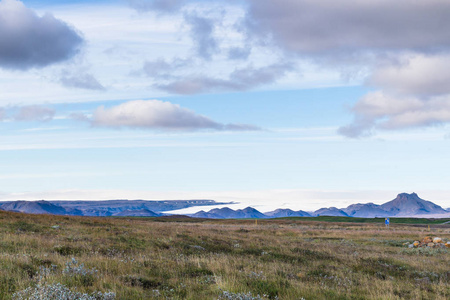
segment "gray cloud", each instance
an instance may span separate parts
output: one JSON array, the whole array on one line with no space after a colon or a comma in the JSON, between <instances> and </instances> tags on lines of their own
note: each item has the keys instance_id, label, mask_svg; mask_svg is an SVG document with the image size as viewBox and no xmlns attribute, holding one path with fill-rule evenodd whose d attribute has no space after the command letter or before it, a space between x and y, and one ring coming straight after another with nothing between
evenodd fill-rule
<instances>
[{"instance_id":1,"label":"gray cloud","mask_svg":"<svg viewBox=\"0 0 450 300\"><path fill-rule=\"evenodd\" d=\"M166 12L168 13L176 11L182 7L186 1L184 0L128 0L128 2L132 8L136 9L136 10L144 12L151 11Z\"/></svg>"},{"instance_id":2,"label":"gray cloud","mask_svg":"<svg viewBox=\"0 0 450 300\"><path fill-rule=\"evenodd\" d=\"M10 69L26 70L32 68L40 68L69 59L77 53L84 39L75 30L65 23L48 13L40 17L33 11L25 6L22 2L14 0L2 0L0 3L0 67Z\"/></svg>"},{"instance_id":3,"label":"gray cloud","mask_svg":"<svg viewBox=\"0 0 450 300\"><path fill-rule=\"evenodd\" d=\"M215 26L216 19L199 16L197 12L192 12L185 15L185 21L189 24L191 28L190 30L192 38L195 44L195 50L198 55L204 59L211 60L212 55L218 52L219 48L217 40L213 37Z\"/></svg>"},{"instance_id":4,"label":"gray cloud","mask_svg":"<svg viewBox=\"0 0 450 300\"><path fill-rule=\"evenodd\" d=\"M245 130L260 130L256 126L241 124L222 124L214 121L209 118L175 104L170 103L157 100L137 100L123 103L119 105L109 108L102 106L96 109L91 119L92 126L116 128L132 128L151 129L174 130L196 130L200 129L240 131Z\"/></svg>"},{"instance_id":5,"label":"gray cloud","mask_svg":"<svg viewBox=\"0 0 450 300\"><path fill-rule=\"evenodd\" d=\"M407 0L389 1L391 0L363 1L344 0L340 1L330 0L300 0L296 1L288 0L248 0L250 4L247 20L247 26L250 34L262 40L270 39L277 45L289 52L301 55L326 56L346 56L353 57L366 52L379 53L403 51L410 51L422 53L432 53L450 50L450 2L441 0L413 1Z\"/></svg>"},{"instance_id":6,"label":"gray cloud","mask_svg":"<svg viewBox=\"0 0 450 300\"><path fill-rule=\"evenodd\" d=\"M372 1L332 0L281 0L277 1L263 0L248 0L250 4L245 22L248 36L256 42L283 50L286 56L310 60L324 67L336 67L345 75L366 77L366 84L381 90L369 93L357 102L351 110L354 120L350 124L339 129L340 134L355 138L369 136L378 130L388 130L432 126L450 122L450 53L450 2L441 0L418 1L404 0L395 1L383 0Z\"/></svg>"},{"instance_id":7,"label":"gray cloud","mask_svg":"<svg viewBox=\"0 0 450 300\"><path fill-rule=\"evenodd\" d=\"M183 94L192 94L201 93L219 90L247 90L264 84L268 84L273 82L284 75L294 67L291 63L280 63L258 68L250 67L234 70L227 79L212 78L207 76L192 76L185 78L179 79L164 85L157 85L158 88L172 93Z\"/></svg>"},{"instance_id":8,"label":"gray cloud","mask_svg":"<svg viewBox=\"0 0 450 300\"><path fill-rule=\"evenodd\" d=\"M92 90L105 90L105 88L93 75L82 70L77 70L73 71L63 70L61 74L60 81L64 86L72 88L76 88Z\"/></svg>"},{"instance_id":9,"label":"gray cloud","mask_svg":"<svg viewBox=\"0 0 450 300\"><path fill-rule=\"evenodd\" d=\"M18 112L13 118L17 121L48 121L52 120L55 114L55 112L52 108L36 105L32 105L28 106L24 106L20 107Z\"/></svg>"}]
</instances>

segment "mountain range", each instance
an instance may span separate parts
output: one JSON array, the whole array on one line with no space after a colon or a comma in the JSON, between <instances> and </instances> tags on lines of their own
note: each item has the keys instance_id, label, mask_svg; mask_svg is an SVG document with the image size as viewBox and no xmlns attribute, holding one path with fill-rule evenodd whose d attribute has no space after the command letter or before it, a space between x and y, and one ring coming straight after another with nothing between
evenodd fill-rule
<instances>
[{"instance_id":1,"label":"mountain range","mask_svg":"<svg viewBox=\"0 0 450 300\"><path fill-rule=\"evenodd\" d=\"M73 215L78 216L161 216L162 212L180 209L197 206L203 206L231 204L233 202L217 202L213 200L172 200L160 201L138 200L117 200L95 201L48 201L43 200L39 201L14 201L0 202L0 210L37 214Z\"/></svg>"},{"instance_id":2,"label":"mountain range","mask_svg":"<svg viewBox=\"0 0 450 300\"><path fill-rule=\"evenodd\" d=\"M440 206L422 199L415 193L410 194L400 193L395 199L380 205L372 203L357 203L341 209L335 207L323 208L310 212L300 210L296 211L289 209L278 209L269 212L263 213L251 207L235 210L227 207L211 209L207 212L202 210L189 216L196 218L224 219L261 218L300 217L331 216L360 217L366 218L383 217L450 217L450 211L444 209ZM16 201L0 202L0 210L37 214L73 215L78 216L128 216L153 217L165 215L164 212L190 207L233 204L232 202L222 203L211 200L170 200L164 201L130 200L84 201L42 201Z\"/></svg>"},{"instance_id":3,"label":"mountain range","mask_svg":"<svg viewBox=\"0 0 450 300\"><path fill-rule=\"evenodd\" d=\"M202 211L195 213L190 217L202 218L223 219L236 218L270 218L293 217L337 216L370 218L383 217L410 217L419 216L424 217L429 216L436 217L434 216L450 217L450 211L446 210L432 202L421 199L416 193L409 194L405 193L401 193L394 199L381 205L371 203L361 204L353 204L345 208L340 209L335 207L323 208L317 210L313 212L295 211L288 209L278 209L270 212L262 213L253 208L249 207L235 211L227 207L219 209L213 209L208 212Z\"/></svg>"}]
</instances>

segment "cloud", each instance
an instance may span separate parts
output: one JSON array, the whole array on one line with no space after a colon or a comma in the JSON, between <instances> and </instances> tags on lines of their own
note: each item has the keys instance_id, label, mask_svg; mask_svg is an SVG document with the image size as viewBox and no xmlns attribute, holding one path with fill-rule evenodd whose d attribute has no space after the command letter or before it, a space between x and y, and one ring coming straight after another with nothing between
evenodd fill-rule
<instances>
[{"instance_id":1,"label":"cloud","mask_svg":"<svg viewBox=\"0 0 450 300\"><path fill-rule=\"evenodd\" d=\"M165 12L168 13L176 11L182 7L185 4L186 0L128 0L129 5L136 10L144 12L151 11Z\"/></svg>"},{"instance_id":2,"label":"cloud","mask_svg":"<svg viewBox=\"0 0 450 300\"><path fill-rule=\"evenodd\" d=\"M92 90L105 90L105 87L91 74L83 70L74 70L76 71L62 70L61 76L59 80L64 86L72 88L76 88Z\"/></svg>"},{"instance_id":3,"label":"cloud","mask_svg":"<svg viewBox=\"0 0 450 300\"><path fill-rule=\"evenodd\" d=\"M215 24L217 21L216 19L199 16L197 12L192 12L185 15L185 20L191 27L190 32L193 40L195 44L195 50L198 55L204 59L210 60L213 54L217 53L219 49L218 43L213 34L214 34Z\"/></svg>"},{"instance_id":4,"label":"cloud","mask_svg":"<svg viewBox=\"0 0 450 300\"><path fill-rule=\"evenodd\" d=\"M371 135L374 129L391 130L441 125L450 121L450 96L448 95L423 99L412 96L407 97L403 97L379 91L370 93L363 97L360 101L356 103L352 109L354 116L354 120L351 124L342 127L337 131L342 135L353 138L357 138Z\"/></svg>"},{"instance_id":5,"label":"cloud","mask_svg":"<svg viewBox=\"0 0 450 300\"><path fill-rule=\"evenodd\" d=\"M116 128L132 128L151 129L174 130L196 130L200 129L240 131L241 130L260 130L257 126L241 124L223 124L216 122L205 116L199 114L175 104L158 100L137 100L127 102L108 108L101 106L95 110L91 120L93 126Z\"/></svg>"},{"instance_id":6,"label":"cloud","mask_svg":"<svg viewBox=\"0 0 450 300\"><path fill-rule=\"evenodd\" d=\"M247 60L250 55L252 50L250 46L246 46L248 47L233 47L229 49L228 54L228 59L237 60Z\"/></svg>"},{"instance_id":7,"label":"cloud","mask_svg":"<svg viewBox=\"0 0 450 300\"><path fill-rule=\"evenodd\" d=\"M340 1L330 0L280 0L276 1L266 0L248 0L250 4L247 19L247 27L250 34L258 39L265 41L269 40L288 52L300 55L315 56L348 56L352 57L370 52L379 54L383 53L408 51L420 53L435 53L450 50L450 2L443 0L413 1L407 0L389 1L391 0L365 1L344 0Z\"/></svg>"},{"instance_id":8,"label":"cloud","mask_svg":"<svg viewBox=\"0 0 450 300\"><path fill-rule=\"evenodd\" d=\"M376 69L367 80L368 84L374 86L383 88L385 90L401 94L414 95L421 97L436 96L450 93L450 55L418 55L405 57L398 63L381 66Z\"/></svg>"},{"instance_id":9,"label":"cloud","mask_svg":"<svg viewBox=\"0 0 450 300\"><path fill-rule=\"evenodd\" d=\"M13 118L14 120L19 121L48 121L52 120L55 114L55 112L52 108L36 105L31 105L29 106L24 106L20 107L18 112Z\"/></svg>"},{"instance_id":10,"label":"cloud","mask_svg":"<svg viewBox=\"0 0 450 300\"><path fill-rule=\"evenodd\" d=\"M168 62L162 58L157 59L152 61L146 61L143 66L142 71L149 77L157 79L162 79L160 78L166 79L173 78L173 73L182 68L192 66L193 62L192 60L178 58L174 58L172 61Z\"/></svg>"},{"instance_id":11,"label":"cloud","mask_svg":"<svg viewBox=\"0 0 450 300\"><path fill-rule=\"evenodd\" d=\"M336 1L332 0L281 0L277 1L263 0L247 0L249 4L245 25L248 38L251 42L282 50L286 58L306 60L327 68L337 67L344 76L350 71L358 77L365 79L364 84L379 89L362 97L352 108L353 122L339 129L340 134L355 138L370 136L378 130L393 130L420 127L434 126L450 122L450 70L450 2L442 0L419 1L403 0L396 1L382 0L373 1L351 0Z\"/></svg>"},{"instance_id":12,"label":"cloud","mask_svg":"<svg viewBox=\"0 0 450 300\"><path fill-rule=\"evenodd\" d=\"M213 78L208 76L197 76L193 75L185 78L178 79L167 84L161 84L155 86L169 92L179 94L192 94L201 93L219 90L247 90L265 84L270 84L286 74L288 71L292 70L293 66L291 63L278 63L258 68L248 67L234 70L226 79Z\"/></svg>"},{"instance_id":13,"label":"cloud","mask_svg":"<svg viewBox=\"0 0 450 300\"><path fill-rule=\"evenodd\" d=\"M32 68L41 68L59 62L66 60L78 53L79 49L83 42L83 39L78 32L67 24L48 13L40 17L33 11L25 6L22 2L15 0L2 0L0 3L0 67L7 69L26 70Z\"/></svg>"}]
</instances>

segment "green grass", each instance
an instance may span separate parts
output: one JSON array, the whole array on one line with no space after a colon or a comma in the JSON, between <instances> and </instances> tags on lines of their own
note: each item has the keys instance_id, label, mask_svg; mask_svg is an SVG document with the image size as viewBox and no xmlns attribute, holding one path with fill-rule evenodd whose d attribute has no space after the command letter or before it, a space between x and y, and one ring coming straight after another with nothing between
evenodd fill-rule
<instances>
[{"instance_id":1,"label":"green grass","mask_svg":"<svg viewBox=\"0 0 450 300\"><path fill-rule=\"evenodd\" d=\"M384 218L365 218L345 217L323 216L317 217L291 217L281 218L279 219L296 220L310 221L325 222L336 222L359 223L380 223L384 224L385 220ZM450 218L442 219L413 218L390 218L390 224L420 224L429 225L427 224L433 225L432 224L436 225L443 224L450 221Z\"/></svg>"}]
</instances>

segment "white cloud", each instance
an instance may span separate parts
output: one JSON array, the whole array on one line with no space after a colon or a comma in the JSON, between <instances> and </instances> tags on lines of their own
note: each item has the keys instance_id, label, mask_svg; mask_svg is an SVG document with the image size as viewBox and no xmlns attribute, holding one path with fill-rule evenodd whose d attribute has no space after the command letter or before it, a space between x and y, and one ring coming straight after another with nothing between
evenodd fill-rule
<instances>
[{"instance_id":1,"label":"white cloud","mask_svg":"<svg viewBox=\"0 0 450 300\"><path fill-rule=\"evenodd\" d=\"M433 55L429 56L421 55L409 56L405 57L398 63L391 64L378 67L368 79L368 84L376 86L392 92L420 96L424 97L431 96L441 95L450 93L450 55Z\"/></svg>"},{"instance_id":2,"label":"white cloud","mask_svg":"<svg viewBox=\"0 0 450 300\"><path fill-rule=\"evenodd\" d=\"M374 129L392 130L397 129L432 126L450 122L450 96L448 95L429 98L424 100L413 96L403 97L397 95L387 94L379 91L370 93L363 97L360 101L356 103L352 109L354 116L354 120L350 125L344 126L339 129L339 133L348 137L362 137L370 135Z\"/></svg>"},{"instance_id":3,"label":"white cloud","mask_svg":"<svg viewBox=\"0 0 450 300\"><path fill-rule=\"evenodd\" d=\"M102 106L96 109L91 120L93 126L98 126L116 128L136 128L153 129L176 130L192 130L201 129L224 130L260 130L256 126L240 124L222 124L214 121L209 118L175 104L158 100L137 100L123 103L110 108L106 108Z\"/></svg>"}]
</instances>

